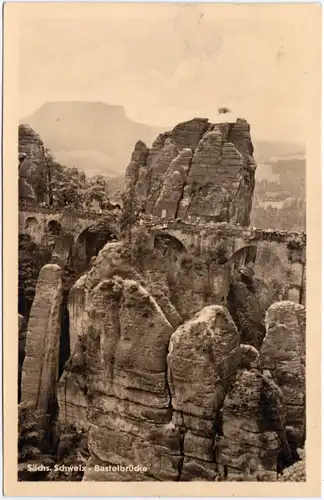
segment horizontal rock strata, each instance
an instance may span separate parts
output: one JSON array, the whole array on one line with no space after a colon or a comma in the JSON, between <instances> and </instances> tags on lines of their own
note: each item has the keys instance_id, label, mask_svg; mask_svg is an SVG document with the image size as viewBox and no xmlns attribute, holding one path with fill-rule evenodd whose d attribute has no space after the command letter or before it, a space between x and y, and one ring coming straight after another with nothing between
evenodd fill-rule
<instances>
[{"instance_id":1,"label":"horizontal rock strata","mask_svg":"<svg viewBox=\"0 0 324 500\"><path fill-rule=\"evenodd\" d=\"M242 368L238 370L234 384L226 396L222 410L222 436L219 447L218 458L224 479L231 480L266 480L271 481L276 480L278 458L284 442L285 409L283 404L281 391L274 382L270 373L261 373L259 363L259 353L251 346L240 346L244 353L243 357L244 361Z\"/></svg>"},{"instance_id":2,"label":"horizontal rock strata","mask_svg":"<svg viewBox=\"0 0 324 500\"><path fill-rule=\"evenodd\" d=\"M185 323L178 326L180 318L170 307L165 294L155 294L156 298L138 281L119 276L118 266L111 266L114 243L102 250L88 276L82 277L71 292L69 302L73 343L74 348L60 381L58 394L60 421L71 425L77 420L88 432L89 462L83 481L133 480L210 481L221 480L276 480L278 464L283 451L288 448L285 398L274 375L262 366L259 353L254 347L240 344L240 335L227 309L222 306L207 306ZM131 468L134 464L146 468L140 472ZM122 472L113 467L118 465L125 467ZM158 300L165 301L161 308Z\"/></svg>"},{"instance_id":3,"label":"horizontal rock strata","mask_svg":"<svg viewBox=\"0 0 324 500\"><path fill-rule=\"evenodd\" d=\"M302 305L287 301L274 303L268 310L265 318L266 330L266 334L261 349L262 362L264 367L270 370L276 383L280 388L283 394L285 407L287 412L287 433L289 441L297 447L301 446L305 438L306 413L305 412L305 394L306 390L305 381L305 339L306 317L305 309Z\"/></svg>"},{"instance_id":4,"label":"horizontal rock strata","mask_svg":"<svg viewBox=\"0 0 324 500\"><path fill-rule=\"evenodd\" d=\"M173 411L173 422L182 430L184 459L181 474L181 480L197 477L201 479L214 479L216 475L216 465L213 446L219 411L223 404L236 364L235 359L239 342L239 334L227 310L220 306L210 306L205 308L192 319L178 328L171 338L168 357L168 376L171 394Z\"/></svg>"},{"instance_id":5,"label":"horizontal rock strata","mask_svg":"<svg viewBox=\"0 0 324 500\"><path fill-rule=\"evenodd\" d=\"M41 271L28 327L22 386L23 401L33 401L36 408L45 411L57 396L59 407L58 421L65 426L82 426L85 432L90 455L83 481L137 481L148 480L195 481L276 480L283 467L292 463L298 447L303 446L305 438L305 392L304 381L305 343L305 311L303 306L289 302L274 303L265 314L266 335L258 337L256 344L260 351L245 342L227 309L219 304L206 306L185 322L169 299L168 290L150 282L148 275L141 275L130 265L123 241L106 244L92 263L91 269L75 283L68 297L70 349L71 353L57 387L60 306L63 300L60 268L55 265L45 266ZM264 309L269 297L259 288L247 266L241 265L248 248L234 253L236 257L230 261L235 273L246 279L243 290L261 296ZM242 312L249 303L246 293L241 304ZM217 249L217 257L220 263L225 253ZM198 292L201 286L198 280L192 287ZM258 331L255 324L251 340ZM144 470L132 469L139 464ZM118 472L116 465L126 468Z\"/></svg>"}]
</instances>

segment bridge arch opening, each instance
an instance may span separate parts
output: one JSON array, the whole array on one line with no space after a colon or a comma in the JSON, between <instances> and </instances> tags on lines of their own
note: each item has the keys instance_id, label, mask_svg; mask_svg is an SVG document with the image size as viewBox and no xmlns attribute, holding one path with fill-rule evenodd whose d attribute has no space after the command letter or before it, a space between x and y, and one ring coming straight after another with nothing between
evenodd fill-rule
<instances>
[{"instance_id":1,"label":"bridge arch opening","mask_svg":"<svg viewBox=\"0 0 324 500\"><path fill-rule=\"evenodd\" d=\"M280 245L275 245L265 244L258 247L258 253L254 268L256 276L257 276L264 280L268 285L279 289L283 287L288 278L288 276L290 265L288 258L288 254L285 248L281 248Z\"/></svg>"},{"instance_id":2,"label":"bridge arch opening","mask_svg":"<svg viewBox=\"0 0 324 500\"><path fill-rule=\"evenodd\" d=\"M254 245L248 245L241 248L234 252L230 258L230 262L234 267L246 266L250 265L251 267L255 263L257 255L257 247Z\"/></svg>"},{"instance_id":3,"label":"bridge arch opening","mask_svg":"<svg viewBox=\"0 0 324 500\"><path fill-rule=\"evenodd\" d=\"M38 225L38 223L35 217L28 217L26 220L25 225L26 233L27 231L27 230Z\"/></svg>"},{"instance_id":4,"label":"bridge arch opening","mask_svg":"<svg viewBox=\"0 0 324 500\"><path fill-rule=\"evenodd\" d=\"M161 250L162 256L166 256L170 254L179 253L187 253L186 248L180 240L174 236L168 233L161 232L154 235L154 249Z\"/></svg>"},{"instance_id":5,"label":"bridge arch opening","mask_svg":"<svg viewBox=\"0 0 324 500\"><path fill-rule=\"evenodd\" d=\"M60 234L62 230L62 226L61 225L58 221L53 219L54 220L50 220L47 224L47 229L49 234L54 235L58 235Z\"/></svg>"},{"instance_id":6,"label":"bridge arch opening","mask_svg":"<svg viewBox=\"0 0 324 500\"><path fill-rule=\"evenodd\" d=\"M37 238L37 235L40 231L40 226L36 218L34 217L29 217L26 219L25 226L25 232L33 239Z\"/></svg>"},{"instance_id":7,"label":"bridge arch opening","mask_svg":"<svg viewBox=\"0 0 324 500\"><path fill-rule=\"evenodd\" d=\"M254 245L247 245L240 248L232 254L228 262L230 269L230 282L235 283L240 280L247 288L250 292L254 293L254 283L255 273L254 266L256 261L257 255L257 247Z\"/></svg>"},{"instance_id":8,"label":"bridge arch opening","mask_svg":"<svg viewBox=\"0 0 324 500\"><path fill-rule=\"evenodd\" d=\"M82 262L85 266L89 266L92 257L97 256L106 243L113 241L118 241L118 237L115 230L109 227L107 228L96 230L90 226L82 231L80 235L78 236L75 247L75 255L78 260Z\"/></svg>"}]
</instances>

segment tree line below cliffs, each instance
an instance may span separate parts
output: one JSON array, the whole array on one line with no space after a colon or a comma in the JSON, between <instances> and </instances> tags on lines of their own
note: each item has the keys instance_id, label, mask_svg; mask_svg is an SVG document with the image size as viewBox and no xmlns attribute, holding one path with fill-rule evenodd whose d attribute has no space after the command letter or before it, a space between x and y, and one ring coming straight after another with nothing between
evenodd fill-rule
<instances>
[{"instance_id":1,"label":"tree line below cliffs","mask_svg":"<svg viewBox=\"0 0 324 500\"><path fill-rule=\"evenodd\" d=\"M23 158L20 160L19 171L19 177L27 179L28 183L32 188L34 195L34 202L37 204L43 204L51 206L57 209L64 208L70 206L77 210L87 209L94 206L101 210L110 209L111 205L108 192L111 191L107 180L103 175L99 174L92 177L87 177L85 173L77 168L71 168L59 163L47 148L44 152L44 159L37 164ZM23 193L20 193L20 198L24 198Z\"/></svg>"}]
</instances>

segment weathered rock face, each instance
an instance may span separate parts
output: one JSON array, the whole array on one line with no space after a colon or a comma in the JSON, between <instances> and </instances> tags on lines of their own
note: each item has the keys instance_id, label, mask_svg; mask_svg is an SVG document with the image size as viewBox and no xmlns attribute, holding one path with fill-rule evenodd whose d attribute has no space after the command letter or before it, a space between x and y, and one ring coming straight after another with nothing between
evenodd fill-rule
<instances>
[{"instance_id":1,"label":"weathered rock face","mask_svg":"<svg viewBox=\"0 0 324 500\"><path fill-rule=\"evenodd\" d=\"M169 291L172 302L176 309L183 318L188 319L193 316L205 306L209 304L208 299L208 294L210 293L209 280L209 271L207 263L193 259L184 251L172 245L172 240L170 243L159 241L156 237L153 257L151 263L147 258L145 264L144 275L149 282L151 275L158 284L162 283Z\"/></svg>"},{"instance_id":2,"label":"weathered rock face","mask_svg":"<svg viewBox=\"0 0 324 500\"><path fill-rule=\"evenodd\" d=\"M222 306L207 306L185 323L163 292L147 284L140 277L130 280L122 256L122 243L110 243L101 251L88 274L79 279L70 294L69 303L72 353L59 383L58 396L60 422L71 425L76 421L88 432L89 466L83 479L88 481L126 480L170 480L177 481L206 480L276 480L283 454L290 451L287 442L286 403L279 384L269 370L263 370L259 352L250 345L240 345L240 335L227 309ZM146 466L146 472L113 469L117 464Z\"/></svg>"},{"instance_id":3,"label":"weathered rock face","mask_svg":"<svg viewBox=\"0 0 324 500\"><path fill-rule=\"evenodd\" d=\"M172 335L169 347L168 362L168 377L172 401L173 413L172 422L181 429L183 437L183 452L184 456L181 473L181 480L199 479L214 479L217 473L214 452L214 441L216 428L220 433L219 413L231 382L231 378L235 372L237 350L239 343L239 334L227 310L220 306L210 306L205 308L192 319L177 329Z\"/></svg>"},{"instance_id":4,"label":"weathered rock face","mask_svg":"<svg viewBox=\"0 0 324 500\"><path fill-rule=\"evenodd\" d=\"M259 321L269 298L248 273L248 262L252 246L235 251L230 261L231 273L241 276L245 294L240 302L242 315L248 318L248 329L253 326L251 339L236 326L228 310L222 305L197 305L199 312L185 322L181 313L170 301L170 290L156 281L154 271L150 274L131 265L132 253L130 246L120 241L107 243L92 263L92 268L75 283L68 298L70 355L58 384L60 316L63 299L60 267L52 264L45 266L40 273L28 328L25 359L23 365L22 402L32 402L36 409L46 412L56 399L59 407L58 421L64 426L81 426L84 430L90 455L83 481L169 480L173 481L214 480L275 480L282 467L291 464L305 438L304 360L305 356L305 314L303 306L288 302L277 303L269 308L265 320L266 336L258 335L258 324L249 323L253 315L249 308L255 306L250 296L258 295L258 304L262 305ZM189 285L202 297L203 285L197 279ZM222 268L226 247L217 250L217 264ZM225 294L220 283L213 283L216 297ZM179 257L176 249L176 256L171 274L175 274ZM126 467L132 465L146 467L145 472ZM161 260L167 256L160 241ZM122 471L116 469L117 464L125 467Z\"/></svg>"},{"instance_id":5,"label":"weathered rock face","mask_svg":"<svg viewBox=\"0 0 324 500\"><path fill-rule=\"evenodd\" d=\"M29 182L24 178L19 178L19 183L18 187L19 197L20 200L24 200L32 202L36 200L36 196L33 188ZM27 162L27 160L25 160L21 163L23 163Z\"/></svg>"},{"instance_id":6,"label":"weathered rock face","mask_svg":"<svg viewBox=\"0 0 324 500\"><path fill-rule=\"evenodd\" d=\"M179 124L171 131L159 136L146 156L146 160L139 165L133 157L126 173L125 190L125 199L131 196L142 203L145 213L170 218L179 217L183 219L200 217L214 220L248 225L254 188L254 178L256 166L253 157L253 148L250 135L250 126L245 120L239 119L234 123L210 124L207 119L195 119ZM136 155L138 147L137 143L133 156ZM141 142L143 150L147 151L146 147Z\"/></svg>"},{"instance_id":7,"label":"weathered rock face","mask_svg":"<svg viewBox=\"0 0 324 500\"><path fill-rule=\"evenodd\" d=\"M158 216L162 215L168 218L174 218L177 214L179 204L182 198L182 194L186 181L192 154L191 150L187 148L188 149L183 149L175 159L171 161L170 165L163 178L164 182L153 209L153 214Z\"/></svg>"},{"instance_id":8,"label":"weathered rock face","mask_svg":"<svg viewBox=\"0 0 324 500\"><path fill-rule=\"evenodd\" d=\"M33 181L39 174L40 170L44 168L44 151L43 142L35 131L28 125L19 125L19 198L28 201L34 201L36 198L35 189L36 185L33 185Z\"/></svg>"},{"instance_id":9,"label":"weathered rock face","mask_svg":"<svg viewBox=\"0 0 324 500\"><path fill-rule=\"evenodd\" d=\"M55 406L59 364L60 328L60 318L63 293L61 276L62 272L61 268L54 264L48 264L41 269L37 283L35 296L30 315L26 337L25 350L25 357L22 369L22 381L21 398L22 402L28 402L42 412L53 411L53 405Z\"/></svg>"},{"instance_id":10,"label":"weathered rock face","mask_svg":"<svg viewBox=\"0 0 324 500\"><path fill-rule=\"evenodd\" d=\"M164 315L168 321L174 329L183 323L183 319L177 310L164 293L159 290L156 290L156 287L152 286L148 288L152 296L156 301L161 309Z\"/></svg>"},{"instance_id":11,"label":"weathered rock face","mask_svg":"<svg viewBox=\"0 0 324 500\"><path fill-rule=\"evenodd\" d=\"M141 203L145 199L148 193L147 188L146 174L147 170L146 162L149 151L145 144L141 141L138 141L135 146L135 148L131 158L131 161L126 170L125 177L124 201L124 205L130 202L134 199L134 189L135 185L138 185L138 189L137 196ZM135 207L133 205L133 210Z\"/></svg>"},{"instance_id":12,"label":"weathered rock face","mask_svg":"<svg viewBox=\"0 0 324 500\"><path fill-rule=\"evenodd\" d=\"M65 372L60 382L60 419L67 421L77 415L67 411L66 398L71 402L70 394L73 390L75 403L85 408L81 394L86 394L79 375L79 395L76 394L76 365L80 366L83 352L83 371L86 383L87 412L82 412L90 427L89 434L90 465L140 464L149 469L149 476L154 479L176 478L178 474L178 464L180 459L179 440L175 443L174 430L165 425L169 420L170 399L166 375L167 368L166 361L169 341L173 328L152 296L137 282L116 277L102 280L91 289L88 298L88 326L86 339L78 338L75 354L71 358L69 375ZM114 480L114 474L93 469L87 472L84 480ZM139 475L136 472L123 475L124 481ZM74 383L73 387L65 385L68 377ZM178 456L175 456L175 449L178 445ZM165 467L160 467L162 459Z\"/></svg>"},{"instance_id":13,"label":"weathered rock face","mask_svg":"<svg viewBox=\"0 0 324 500\"><path fill-rule=\"evenodd\" d=\"M86 373L85 344L84 339L78 338L73 351L69 359L64 366L64 371L60 379L57 390L57 397L59 405L59 419L61 423L71 425L76 423L84 429L87 430L89 426L88 417L88 407L87 390Z\"/></svg>"},{"instance_id":14,"label":"weathered rock face","mask_svg":"<svg viewBox=\"0 0 324 500\"><path fill-rule=\"evenodd\" d=\"M220 440L218 458L224 478L228 480L266 480L271 481L276 480L277 474L278 457L285 443L285 411L280 390L273 381L270 373L260 371L259 354L252 346L241 345L241 358L242 364L236 375L235 382L225 398L222 414L222 428L223 434Z\"/></svg>"},{"instance_id":15,"label":"weathered rock face","mask_svg":"<svg viewBox=\"0 0 324 500\"><path fill-rule=\"evenodd\" d=\"M306 462L305 449L298 449L298 454L299 460L289 467L284 470L282 475L278 479L278 481L286 482L290 481L291 482L306 482Z\"/></svg>"},{"instance_id":16,"label":"weathered rock face","mask_svg":"<svg viewBox=\"0 0 324 500\"><path fill-rule=\"evenodd\" d=\"M264 322L265 314L267 310L273 302L273 291L262 282L254 278L248 278L243 276L244 281L235 281L231 284L228 296L228 302L229 310L236 324L239 328L241 335L241 343L252 345L259 350L266 332Z\"/></svg>"},{"instance_id":17,"label":"weathered rock face","mask_svg":"<svg viewBox=\"0 0 324 500\"><path fill-rule=\"evenodd\" d=\"M305 408L305 336L306 321L305 309L302 305L287 301L274 303L268 310L265 318L266 330L266 334L261 349L261 354L263 366L270 370L276 383L280 388L283 394L284 402L287 413L287 437L292 446L298 447L303 444L305 437L305 421L306 417Z\"/></svg>"},{"instance_id":18,"label":"weathered rock face","mask_svg":"<svg viewBox=\"0 0 324 500\"><path fill-rule=\"evenodd\" d=\"M68 300L69 322L70 350L72 354L76 347L79 337L84 338L87 333L87 304L88 292L84 285L88 275L82 275L77 281L71 289Z\"/></svg>"},{"instance_id":19,"label":"weathered rock face","mask_svg":"<svg viewBox=\"0 0 324 500\"><path fill-rule=\"evenodd\" d=\"M43 143L39 135L28 125L19 125L19 154L24 156L29 159L35 163L39 162L43 160L44 154Z\"/></svg>"}]
</instances>

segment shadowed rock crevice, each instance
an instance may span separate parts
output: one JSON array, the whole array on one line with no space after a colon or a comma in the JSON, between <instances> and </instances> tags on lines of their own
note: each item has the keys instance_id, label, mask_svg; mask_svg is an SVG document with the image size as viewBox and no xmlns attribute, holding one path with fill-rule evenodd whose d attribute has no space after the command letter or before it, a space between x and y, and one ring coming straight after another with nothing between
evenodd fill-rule
<instances>
[{"instance_id":1,"label":"shadowed rock crevice","mask_svg":"<svg viewBox=\"0 0 324 500\"><path fill-rule=\"evenodd\" d=\"M63 297L61 307L61 312L60 316L61 320L60 333L59 363L58 379L61 377L63 370L64 365L70 356L71 351L70 350L70 326L68 306L68 300L69 290L63 292Z\"/></svg>"},{"instance_id":2,"label":"shadowed rock crevice","mask_svg":"<svg viewBox=\"0 0 324 500\"><path fill-rule=\"evenodd\" d=\"M18 314L18 333L19 337L18 360L18 403L20 403L21 397L21 385L22 371L22 367L25 357L26 330L27 325L26 322L25 317L20 314Z\"/></svg>"}]
</instances>

